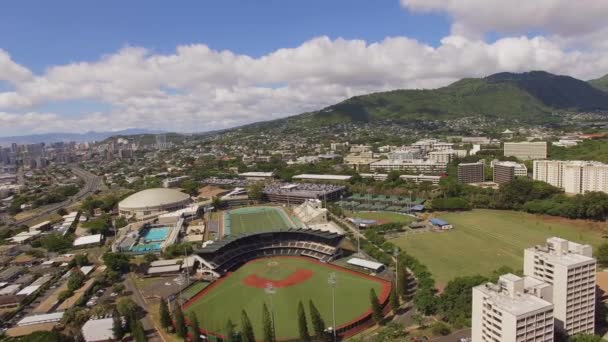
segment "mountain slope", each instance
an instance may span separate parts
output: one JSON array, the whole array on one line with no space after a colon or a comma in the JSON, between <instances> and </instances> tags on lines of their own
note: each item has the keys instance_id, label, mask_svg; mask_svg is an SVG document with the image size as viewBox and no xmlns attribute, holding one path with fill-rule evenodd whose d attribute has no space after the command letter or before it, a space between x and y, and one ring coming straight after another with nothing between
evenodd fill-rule
<instances>
[{"instance_id":1,"label":"mountain slope","mask_svg":"<svg viewBox=\"0 0 608 342\"><path fill-rule=\"evenodd\" d=\"M322 125L345 122L367 122L381 120L403 121L418 120L441 120L480 115L488 117L512 118L532 122L541 123L549 121L551 113L556 110L573 111L608 110L608 94L593 87L586 82L567 76L559 76L545 72L538 71L519 74L501 73L478 79L464 79L442 88L431 90L397 90L354 97L311 114L303 114L301 119L308 119L317 124Z\"/></svg>"},{"instance_id":2,"label":"mountain slope","mask_svg":"<svg viewBox=\"0 0 608 342\"><path fill-rule=\"evenodd\" d=\"M608 92L608 74L600 78L588 81L588 83L592 85L594 87L605 92Z\"/></svg>"}]
</instances>

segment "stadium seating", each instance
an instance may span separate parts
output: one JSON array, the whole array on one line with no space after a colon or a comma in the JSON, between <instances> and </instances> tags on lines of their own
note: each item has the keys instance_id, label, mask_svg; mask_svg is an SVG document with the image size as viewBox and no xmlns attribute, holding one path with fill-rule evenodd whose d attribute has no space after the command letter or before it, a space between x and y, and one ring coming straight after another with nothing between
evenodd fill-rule
<instances>
[{"instance_id":1,"label":"stadium seating","mask_svg":"<svg viewBox=\"0 0 608 342\"><path fill-rule=\"evenodd\" d=\"M345 236L333 233L300 228L271 232L246 234L235 237L231 236L207 245L196 252L215 273L222 274L228 272L248 261L257 258L277 256L301 256L313 258L327 263L340 254L339 244Z\"/></svg>"}]
</instances>

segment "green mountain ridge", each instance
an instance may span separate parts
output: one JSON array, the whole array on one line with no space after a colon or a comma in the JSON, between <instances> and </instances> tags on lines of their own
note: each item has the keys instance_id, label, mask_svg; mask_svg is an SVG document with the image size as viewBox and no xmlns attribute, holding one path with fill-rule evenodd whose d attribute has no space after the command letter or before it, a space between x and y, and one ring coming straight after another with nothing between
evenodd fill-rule
<instances>
[{"instance_id":1,"label":"green mountain ridge","mask_svg":"<svg viewBox=\"0 0 608 342\"><path fill-rule=\"evenodd\" d=\"M416 120L443 120L482 115L488 117L495 117L541 123L551 121L552 113L556 111L608 111L608 94L592 86L588 83L569 76L554 75L543 71L535 71L520 74L512 73L499 73L483 78L466 78L441 88L430 90L397 90L354 97L311 114L313 120L322 125L345 122L371 122L379 120L405 121Z\"/></svg>"},{"instance_id":2,"label":"green mountain ridge","mask_svg":"<svg viewBox=\"0 0 608 342\"><path fill-rule=\"evenodd\" d=\"M608 74L600 78L591 80L587 82L590 84L594 87L605 92L608 92Z\"/></svg>"}]
</instances>

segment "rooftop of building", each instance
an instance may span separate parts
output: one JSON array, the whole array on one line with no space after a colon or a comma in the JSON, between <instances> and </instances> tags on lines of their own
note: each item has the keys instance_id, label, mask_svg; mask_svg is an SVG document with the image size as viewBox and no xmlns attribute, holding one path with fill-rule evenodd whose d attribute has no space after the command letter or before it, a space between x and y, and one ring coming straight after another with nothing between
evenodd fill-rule
<instances>
[{"instance_id":1,"label":"rooftop of building","mask_svg":"<svg viewBox=\"0 0 608 342\"><path fill-rule=\"evenodd\" d=\"M157 207L179 203L189 200L190 196L175 189L163 188L154 188L152 189L147 189L136 193L128 197L119 203L119 208L125 209L138 208L144 208Z\"/></svg>"}]
</instances>

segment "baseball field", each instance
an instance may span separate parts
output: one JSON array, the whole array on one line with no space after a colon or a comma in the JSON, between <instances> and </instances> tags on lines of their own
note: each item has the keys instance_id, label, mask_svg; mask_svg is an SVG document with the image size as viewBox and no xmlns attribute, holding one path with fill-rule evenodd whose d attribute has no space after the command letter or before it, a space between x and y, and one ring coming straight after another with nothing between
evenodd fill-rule
<instances>
[{"instance_id":1,"label":"baseball field","mask_svg":"<svg viewBox=\"0 0 608 342\"><path fill-rule=\"evenodd\" d=\"M272 231L291 228L295 226L290 220L285 212L281 208L275 207L248 207L230 210L224 213L224 230L226 235L236 235L246 233Z\"/></svg>"},{"instance_id":2,"label":"baseball field","mask_svg":"<svg viewBox=\"0 0 608 342\"><path fill-rule=\"evenodd\" d=\"M541 216L512 211L484 210L473 210L468 212L448 213L438 216L455 226L453 230L445 232L431 232L407 235L390 240L427 265L440 286L457 276L478 274L488 275L503 265L517 270L523 268L523 249L542 243L549 237L555 236L578 242L586 243L596 246L601 243L603 233L608 227L605 223L600 223L546 216Z\"/></svg>"},{"instance_id":3,"label":"baseball field","mask_svg":"<svg viewBox=\"0 0 608 342\"><path fill-rule=\"evenodd\" d=\"M309 300L313 301L328 326L332 326L332 288L327 284L331 273L335 273L336 280L335 291L336 326L342 326L370 313L370 303L369 299L370 289L374 289L381 301L387 300L390 290L390 283L335 266L324 264L311 259L300 257L278 257L253 260L209 286L185 304L185 315L192 311L196 312L202 329L217 335L223 335L229 318L239 328L242 310L246 311L252 323L257 338L262 338L262 310L264 302L274 313L277 340L283 340L298 337L297 314L298 302L303 301L310 329L313 329L310 320ZM274 295L266 294L269 282L274 290Z\"/></svg>"}]
</instances>

